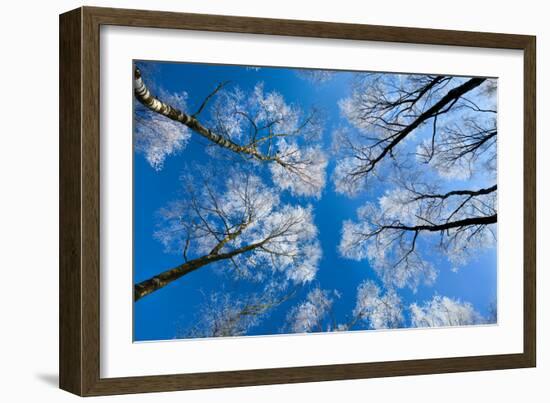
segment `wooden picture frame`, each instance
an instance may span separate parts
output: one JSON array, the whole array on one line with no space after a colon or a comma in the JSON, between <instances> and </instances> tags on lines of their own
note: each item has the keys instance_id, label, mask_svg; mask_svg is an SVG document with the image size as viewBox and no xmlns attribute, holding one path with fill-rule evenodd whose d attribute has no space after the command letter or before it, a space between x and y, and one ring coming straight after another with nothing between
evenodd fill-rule
<instances>
[{"instance_id":1,"label":"wooden picture frame","mask_svg":"<svg viewBox=\"0 0 550 403\"><path fill-rule=\"evenodd\" d=\"M536 257L536 149L535 137L536 85L536 43L535 36L349 24L133 10L84 7L60 15L60 338L60 388L81 396L87 396L288 383L472 371L533 367L536 363L536 294L535 279ZM99 118L100 28L103 24L123 26L325 38L523 50L524 54L524 254L523 354L512 354L314 366L115 378L100 378L100 281L99 272L100 224Z\"/></svg>"}]
</instances>

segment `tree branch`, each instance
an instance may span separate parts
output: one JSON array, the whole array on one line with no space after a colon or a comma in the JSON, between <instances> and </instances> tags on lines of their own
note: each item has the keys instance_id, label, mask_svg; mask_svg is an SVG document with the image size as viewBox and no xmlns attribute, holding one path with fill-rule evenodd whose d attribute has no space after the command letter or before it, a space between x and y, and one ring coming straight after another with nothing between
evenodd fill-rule
<instances>
[{"instance_id":1,"label":"tree branch","mask_svg":"<svg viewBox=\"0 0 550 403\"><path fill-rule=\"evenodd\" d=\"M483 188L478 190L456 190L450 191L446 193L440 194L421 194L413 199L416 201L423 199L446 199L452 196L477 196L489 194L497 190L497 184L487 188Z\"/></svg>"},{"instance_id":2,"label":"tree branch","mask_svg":"<svg viewBox=\"0 0 550 403\"><path fill-rule=\"evenodd\" d=\"M197 116L201 113L213 96L223 88L223 87L229 83L229 81L224 81L217 86L214 91L209 94L204 100L198 109L192 116L192 117L196 117Z\"/></svg>"},{"instance_id":3,"label":"tree branch","mask_svg":"<svg viewBox=\"0 0 550 403\"><path fill-rule=\"evenodd\" d=\"M137 100L146 107L153 111L162 115L172 120L183 124L210 141L220 146L240 154L247 154L259 160L265 161L276 159L262 154L253 148L242 146L212 131L204 126L193 116L191 116L177 109L153 96L143 81L139 69L135 66L134 73L134 93Z\"/></svg>"},{"instance_id":4,"label":"tree branch","mask_svg":"<svg viewBox=\"0 0 550 403\"><path fill-rule=\"evenodd\" d=\"M486 225L493 224L497 222L497 214L489 216L473 217L459 220L455 221L451 221L443 224L425 225L410 226L397 224L395 225L384 225L380 227L380 231L386 229L393 229L418 232L421 231L437 232L451 229L456 228L461 228L469 226L478 225Z\"/></svg>"},{"instance_id":5,"label":"tree branch","mask_svg":"<svg viewBox=\"0 0 550 403\"><path fill-rule=\"evenodd\" d=\"M473 78L452 89L430 108L421 114L411 123L406 127L400 130L397 135L393 135L393 140L386 146L382 149L380 153L369 161L366 167L354 173L356 175L363 174L367 174L372 171L379 162L389 153L391 154L394 148L414 130L427 120L449 110L446 107L450 104L454 104L460 97L482 84L487 79L483 78Z\"/></svg>"}]
</instances>

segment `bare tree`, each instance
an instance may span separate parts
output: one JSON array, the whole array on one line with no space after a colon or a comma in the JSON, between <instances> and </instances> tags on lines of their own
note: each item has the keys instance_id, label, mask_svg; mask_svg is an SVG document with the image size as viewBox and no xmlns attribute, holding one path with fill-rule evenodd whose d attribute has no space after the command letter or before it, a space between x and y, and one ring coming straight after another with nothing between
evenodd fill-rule
<instances>
[{"instance_id":1,"label":"bare tree","mask_svg":"<svg viewBox=\"0 0 550 403\"><path fill-rule=\"evenodd\" d=\"M288 313L287 318L286 328L293 333L343 331L351 330L357 325L361 323L372 329L398 328L404 325L401 300L394 290L388 290L384 295L378 286L370 279L360 284L357 289L357 298L355 307L350 317L343 322L336 318L333 311L334 300L341 298L341 294L336 290L325 290L318 287L313 288L307 295L305 300L293 307Z\"/></svg>"},{"instance_id":2,"label":"bare tree","mask_svg":"<svg viewBox=\"0 0 550 403\"><path fill-rule=\"evenodd\" d=\"M496 309L485 318L475 310L471 303L458 300L443 296L436 295L430 300L420 305L416 303L404 306L397 292L393 288L387 289L384 294L381 289L373 280L365 280L358 286L355 306L348 319L343 322L334 317L333 306L336 298L341 298L341 294L337 291L324 290L317 286L308 293L305 300L293 307L287 315L285 329L293 333L343 331L348 331L360 328L377 329L393 329L407 327L432 327L461 326L496 323Z\"/></svg>"},{"instance_id":3,"label":"bare tree","mask_svg":"<svg viewBox=\"0 0 550 403\"><path fill-rule=\"evenodd\" d=\"M271 283L260 293L254 293L241 295L225 292L217 292L210 295L199 310L196 320L192 327L176 337L193 338L242 336L246 334L253 328L261 323L272 311L295 295L296 290L282 293L280 287L276 284Z\"/></svg>"},{"instance_id":4,"label":"bare tree","mask_svg":"<svg viewBox=\"0 0 550 403\"><path fill-rule=\"evenodd\" d=\"M277 192L263 184L260 178L244 170L229 171L225 181L216 172L205 167L198 167L193 174L182 177L184 198L170 204L159 212L161 223L155 235L165 246L167 250L180 254L185 262L135 285L134 300L139 299L202 267L221 263L232 275L258 280L264 279L267 273L284 273L286 280L298 284L310 281L315 277L321 253L311 207L296 206L281 204Z\"/></svg>"},{"instance_id":5,"label":"bare tree","mask_svg":"<svg viewBox=\"0 0 550 403\"><path fill-rule=\"evenodd\" d=\"M358 286L357 293L357 301L353 313L353 318L352 322L345 326L350 329L356 323L361 321L367 324L372 329L385 329L402 327L404 324L403 310L401 300L395 290L391 289L387 290L385 294L382 294L381 290L371 279L363 282Z\"/></svg>"},{"instance_id":6,"label":"bare tree","mask_svg":"<svg viewBox=\"0 0 550 403\"><path fill-rule=\"evenodd\" d=\"M140 70L135 67L134 92L136 100L149 112L153 112L169 122L176 123L207 140L209 145L232 153L242 159L251 160L262 163L269 163L274 182L282 189L286 189L297 195L314 196L319 197L325 184L325 172L327 160L319 145L314 144L321 138L322 126L319 113L314 110L306 115L296 106L287 104L279 93L273 91L266 93L262 84L257 84L251 93L245 93L237 87L227 90L228 82L220 83L202 102L194 113L189 113L170 103L168 98L163 99L153 94L142 78ZM154 138L150 134L151 126L157 126L159 122L153 122L148 113L142 114L146 117L137 120L136 132L149 141L144 144L157 143L149 139ZM172 136L171 146L163 156L174 152L182 148L189 135L185 131L178 136ZM162 127L158 127L162 136Z\"/></svg>"},{"instance_id":7,"label":"bare tree","mask_svg":"<svg viewBox=\"0 0 550 403\"><path fill-rule=\"evenodd\" d=\"M335 323L333 319L331 322L331 312L334 301L332 296L334 292L315 287L307 294L306 299L291 309L287 315L285 328L294 333L304 333L330 331L335 329Z\"/></svg>"},{"instance_id":8,"label":"bare tree","mask_svg":"<svg viewBox=\"0 0 550 403\"><path fill-rule=\"evenodd\" d=\"M418 143L417 157L419 161L430 164L441 171L454 171L482 159L485 152L488 161L494 161L496 138L496 102L494 81L483 78L464 79L450 76L408 75L382 73L359 76L356 80L351 96L340 101L340 109L355 130L338 130L335 135L335 143L340 156L334 176L337 191L351 196L367 188L368 179L381 177L384 164L394 164L398 166L405 163L411 152L408 140L412 138Z\"/></svg>"},{"instance_id":9,"label":"bare tree","mask_svg":"<svg viewBox=\"0 0 550 403\"><path fill-rule=\"evenodd\" d=\"M416 289L420 283L432 284L438 274L427 251L434 250L434 246L454 265L464 264L481 249L492 247L496 241L495 225L497 221L496 148L496 85L494 80L479 78L464 79L447 76L419 76L375 74L357 82L351 96L340 103L342 111L355 129L341 129L335 136L341 158L337 164L334 178L337 191L351 196L368 187L374 178L388 187L377 203L369 202L357 210L357 220L349 220L344 223L339 249L343 256L357 260L368 259L387 285ZM470 184L456 189L444 182L448 179L470 180ZM386 173L382 168L385 163L388 168Z\"/></svg>"},{"instance_id":10,"label":"bare tree","mask_svg":"<svg viewBox=\"0 0 550 403\"><path fill-rule=\"evenodd\" d=\"M432 185L408 183L389 191L379 199L378 204L367 203L357 211L357 221L348 220L344 223L341 241L339 247L341 254L348 258L356 260L368 259L373 267L388 285L400 287L408 286L414 290L421 282L432 284L438 274L430 259L435 251L439 251L451 263L455 265L464 264L481 250L494 246L496 239L495 225L497 221L496 202L496 185L486 188L467 190L440 192ZM424 242L424 252L418 246Z\"/></svg>"},{"instance_id":11,"label":"bare tree","mask_svg":"<svg viewBox=\"0 0 550 403\"><path fill-rule=\"evenodd\" d=\"M427 302L421 306L414 304L410 305L411 317L411 323L412 327L435 327L464 326L482 324L487 322L474 308L470 303L436 295L432 300Z\"/></svg>"}]
</instances>

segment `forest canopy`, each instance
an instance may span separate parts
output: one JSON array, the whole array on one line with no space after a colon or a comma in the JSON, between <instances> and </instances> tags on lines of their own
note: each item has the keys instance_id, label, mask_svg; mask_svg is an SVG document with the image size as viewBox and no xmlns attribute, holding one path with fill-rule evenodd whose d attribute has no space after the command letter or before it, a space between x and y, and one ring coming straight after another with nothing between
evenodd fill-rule
<instances>
[{"instance_id":1,"label":"forest canopy","mask_svg":"<svg viewBox=\"0 0 550 403\"><path fill-rule=\"evenodd\" d=\"M338 71L151 62L134 63L134 220L135 224L134 253L135 336L139 340L274 334L476 325L496 323L497 163L497 79L479 77Z\"/></svg>"}]
</instances>

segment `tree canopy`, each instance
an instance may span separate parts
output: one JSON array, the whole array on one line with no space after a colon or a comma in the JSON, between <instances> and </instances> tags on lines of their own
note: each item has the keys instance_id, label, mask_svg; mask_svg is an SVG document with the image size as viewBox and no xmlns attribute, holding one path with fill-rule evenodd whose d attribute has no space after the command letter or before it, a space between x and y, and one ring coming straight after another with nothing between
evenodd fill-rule
<instances>
[{"instance_id":1,"label":"tree canopy","mask_svg":"<svg viewBox=\"0 0 550 403\"><path fill-rule=\"evenodd\" d=\"M497 80L483 77L290 69L284 79L237 81L236 67L217 68L216 80L188 84L185 90L159 79L148 62L138 62L134 67L134 151L147 165L133 181L146 181L145 190L171 189L154 208L155 227L150 236L171 259L149 260L134 285L135 302L147 296L186 280L198 288L190 291L200 296L200 305L185 306L186 324L174 337L224 337L248 335L269 328L271 333L294 333L476 325L496 322L496 305L479 307L466 300L458 284L448 296L438 293L441 272L459 273L462 267L472 267L482 253L495 251L497 239ZM264 68L241 68L241 76L261 75ZM273 78L283 74L272 67ZM136 199L137 206L152 207ZM140 220L141 209L133 219Z\"/></svg>"}]
</instances>

